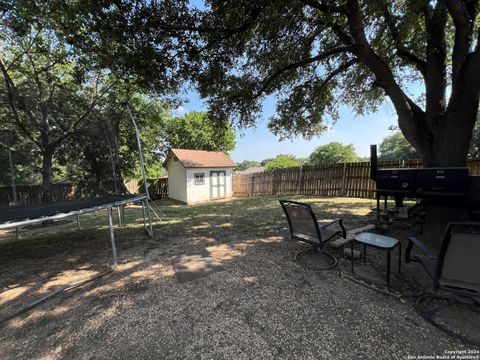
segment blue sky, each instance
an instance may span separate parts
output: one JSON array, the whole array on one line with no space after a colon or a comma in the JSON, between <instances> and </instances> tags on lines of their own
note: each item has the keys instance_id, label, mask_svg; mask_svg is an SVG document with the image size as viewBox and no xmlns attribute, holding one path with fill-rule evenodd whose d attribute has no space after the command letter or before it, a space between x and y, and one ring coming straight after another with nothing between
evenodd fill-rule
<instances>
[{"instance_id":1,"label":"blue sky","mask_svg":"<svg viewBox=\"0 0 480 360\"><path fill-rule=\"evenodd\" d=\"M272 158L279 154L292 154L298 157L308 157L315 147L334 141L354 145L357 155L362 156L369 156L370 144L380 144L383 138L391 134L388 126L397 124L395 111L392 105L388 102L381 106L378 112L364 117L355 117L348 107L340 107L340 118L330 131L307 141L300 137L291 140L281 141L266 128L268 117L274 112L275 106L274 100L270 98L265 101L262 121L257 124L257 128L237 130L237 145L235 149L230 155L234 161L253 160L260 161L267 158ZM188 92L186 101L181 110L186 112L194 110L201 111L207 110L196 92Z\"/></svg>"}]
</instances>

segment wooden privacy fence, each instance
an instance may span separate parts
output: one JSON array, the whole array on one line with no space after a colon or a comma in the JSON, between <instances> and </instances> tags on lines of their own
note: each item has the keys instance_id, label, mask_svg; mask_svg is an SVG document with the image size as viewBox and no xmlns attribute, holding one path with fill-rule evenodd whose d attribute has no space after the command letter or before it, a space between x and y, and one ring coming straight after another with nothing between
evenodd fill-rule
<instances>
[{"instance_id":1,"label":"wooden privacy fence","mask_svg":"<svg viewBox=\"0 0 480 360\"><path fill-rule=\"evenodd\" d=\"M151 197L155 199L168 198L168 178L162 178L158 179L147 179L148 190ZM136 179L125 181L125 186L128 191L133 194L135 193L144 192L143 180Z\"/></svg>"},{"instance_id":2,"label":"wooden privacy fence","mask_svg":"<svg viewBox=\"0 0 480 360\"><path fill-rule=\"evenodd\" d=\"M233 174L233 194L238 197L268 195L317 195L374 198L375 182L370 179L370 162L349 163L326 165L306 165L299 167L269 171L243 175ZM409 168L420 168L423 164L418 160L402 161L378 161L378 168L397 168L401 166ZM480 159L472 159L467 161L471 175L480 175Z\"/></svg>"},{"instance_id":3,"label":"wooden privacy fence","mask_svg":"<svg viewBox=\"0 0 480 360\"><path fill-rule=\"evenodd\" d=\"M60 183L51 185L52 201L61 201L70 200L87 196L89 193L78 187L74 187L71 183ZM16 186L16 194L18 205L26 205L41 204L43 192L41 185L35 185L21 186ZM158 179L148 179L148 187L151 197L155 199L166 198L168 197L168 178L162 178ZM13 203L13 197L12 188L9 186L0 186L0 207L6 207ZM127 190L131 193L136 193L143 192L143 180L129 180L124 183Z\"/></svg>"},{"instance_id":4,"label":"wooden privacy fence","mask_svg":"<svg viewBox=\"0 0 480 360\"><path fill-rule=\"evenodd\" d=\"M299 167L269 171L244 175L234 174L233 179L233 195L239 197L269 195L317 195L374 198L375 182L370 179L370 162L365 162L350 163L327 165L306 165ZM42 197L42 190L40 184L30 186L17 186L16 191L18 202L23 205L40 204ZM69 200L81 196L81 191L68 182L52 185L52 195L54 201ZM153 199L168 198L168 178L148 179L149 192ZM396 161L378 161L378 168L397 168L401 166L411 168L417 168L422 167L421 161L415 160L402 162ZM4 207L13 202L11 186L0 186L0 206ZM131 193L143 192L143 181L136 179L124 182L127 190ZM470 170L470 175L480 175L480 158L466 160Z\"/></svg>"},{"instance_id":5,"label":"wooden privacy fence","mask_svg":"<svg viewBox=\"0 0 480 360\"><path fill-rule=\"evenodd\" d=\"M16 192L17 202L22 205L41 204L43 193L41 185L21 185L16 187ZM52 200L54 201L71 200L74 196L73 185L69 183L59 183L51 185L51 190ZM13 197L12 188L9 186L0 186L0 206L7 206L13 202Z\"/></svg>"}]
</instances>

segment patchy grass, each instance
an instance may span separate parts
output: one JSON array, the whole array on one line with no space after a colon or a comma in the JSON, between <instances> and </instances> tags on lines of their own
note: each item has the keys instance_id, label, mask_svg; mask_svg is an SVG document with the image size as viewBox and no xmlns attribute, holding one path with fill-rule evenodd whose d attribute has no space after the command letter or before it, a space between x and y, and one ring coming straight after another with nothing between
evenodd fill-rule
<instances>
[{"instance_id":1,"label":"patchy grass","mask_svg":"<svg viewBox=\"0 0 480 360\"><path fill-rule=\"evenodd\" d=\"M293 260L293 255L305 246L288 238L287 223L276 197L256 197L188 206L163 201L153 204L162 214L162 221L155 219L153 240L144 235L141 207L129 207L126 211L126 228L115 228L120 265L111 276L60 295L0 327L0 352L4 358L167 358L178 359L243 358L247 359L404 358L408 355L424 355L443 354L445 349L464 348L424 322L415 312L411 303L404 303L343 279L337 271L319 272ZM75 223L62 224L57 228L23 229L21 241L15 241L14 233L0 233L0 318L52 289L105 268L112 261L105 213L81 217L84 230L78 231ZM294 196L288 198L312 204L320 222L342 216L348 230L373 220L374 200ZM226 269L191 282L177 283L170 259L172 255L192 253L200 248L206 251Z\"/></svg>"},{"instance_id":2,"label":"patchy grass","mask_svg":"<svg viewBox=\"0 0 480 360\"><path fill-rule=\"evenodd\" d=\"M287 225L278 201L284 197L252 197L223 202L215 202L198 205L185 206L181 205L161 207L168 227L162 230L161 236L178 234L179 232L193 236L230 236L229 231L238 236L248 236L254 234L261 236L267 236L273 233L277 233ZM311 204L318 217L319 221L326 221L341 216L345 219L347 226L354 227L357 223L365 221L363 217L371 212L371 208L375 205L374 201L366 199L326 198L298 196L292 196L288 199L300 201Z\"/></svg>"},{"instance_id":3,"label":"patchy grass","mask_svg":"<svg viewBox=\"0 0 480 360\"><path fill-rule=\"evenodd\" d=\"M167 200L158 201L152 204L154 208L160 210L161 220L157 219L152 213L154 228L158 230L155 236L159 240L180 234L194 236L209 236L213 235L222 236L230 228L234 228L235 235L257 234L261 235L261 230L271 233L284 228L286 223L278 201L285 197L253 197L249 198L237 199L186 206ZM104 239L100 234L108 230L106 212L102 211L97 213L82 215L81 220L82 231L78 233L75 218L59 222L59 225L43 227L37 226L22 228L19 241L16 240L14 230L4 231L0 230L0 246L5 250L11 245L18 250L24 251L28 248L40 248L44 245L48 246L60 240L59 247L70 248L75 241L87 242L91 245L90 241L104 243ZM342 216L350 227L354 227L359 222L365 222L365 217L375 205L374 200L362 199L310 197L292 195L289 199L311 204L318 217L319 221L327 221L335 217ZM129 206L125 212L125 227L117 235L121 241L126 232L130 236L130 230L143 228L143 220L140 206ZM116 214L114 210L114 225L118 224ZM0 253L0 260L8 260L8 256L2 258Z\"/></svg>"}]
</instances>

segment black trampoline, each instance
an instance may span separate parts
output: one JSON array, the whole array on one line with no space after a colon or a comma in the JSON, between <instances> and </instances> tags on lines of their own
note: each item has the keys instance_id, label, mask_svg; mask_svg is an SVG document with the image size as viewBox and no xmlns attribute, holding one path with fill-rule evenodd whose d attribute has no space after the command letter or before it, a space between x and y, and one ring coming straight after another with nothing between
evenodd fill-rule
<instances>
[{"instance_id":1,"label":"black trampoline","mask_svg":"<svg viewBox=\"0 0 480 360\"><path fill-rule=\"evenodd\" d=\"M154 210L150 209L148 187L140 137L134 118L127 101L124 105L132 122L137 142L140 168L143 180L144 194L130 195L103 196L87 199L57 202L38 205L16 206L0 210L0 230L15 229L17 238L22 227L29 225L53 221L75 216L78 229L80 229L80 215L106 210L112 251L112 264L108 269L90 277L62 286L47 294L6 318L0 319L0 324L25 312L60 292L77 287L112 272L117 267L117 256L113 224L113 208L118 214L118 221L120 226L124 221L124 212L126 204L141 203L144 226L144 231L153 238L153 231L150 210L155 214ZM115 169L112 165L114 180L115 178ZM13 185L13 197L15 200L15 189Z\"/></svg>"},{"instance_id":2,"label":"black trampoline","mask_svg":"<svg viewBox=\"0 0 480 360\"><path fill-rule=\"evenodd\" d=\"M113 225L113 209L116 208L118 215L119 226L123 223L125 206L129 204L141 203L144 223L144 230L151 237L153 237L153 231L147 194L141 194L137 195L107 196L79 200L67 201L37 205L15 207L4 209L0 209L0 230L11 229L16 229L16 234L18 238L20 228L27 225L62 219L76 215L78 229L80 229L80 215L106 210L112 251L112 264L108 269L90 277L60 287L50 293L31 303L24 308L5 318L0 319L0 323L11 319L25 312L55 295L65 290L75 288L112 272L117 267L117 255Z\"/></svg>"},{"instance_id":3,"label":"black trampoline","mask_svg":"<svg viewBox=\"0 0 480 360\"><path fill-rule=\"evenodd\" d=\"M138 202L145 198L145 196L131 195L125 195L123 196L106 196L94 198L68 201L50 203L38 205L17 206L0 210L0 229L14 227L13 223L21 222L21 225L27 225L24 223L32 223L45 221L51 219L45 219L57 216L72 216L72 212L79 213L85 213L107 208L110 206L115 207L132 202Z\"/></svg>"}]
</instances>

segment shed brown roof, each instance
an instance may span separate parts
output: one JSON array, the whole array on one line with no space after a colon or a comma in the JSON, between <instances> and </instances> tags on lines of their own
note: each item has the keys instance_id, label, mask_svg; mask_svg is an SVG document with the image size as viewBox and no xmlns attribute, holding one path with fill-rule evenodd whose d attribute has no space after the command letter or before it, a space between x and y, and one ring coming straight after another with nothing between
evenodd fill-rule
<instances>
[{"instance_id":1,"label":"shed brown roof","mask_svg":"<svg viewBox=\"0 0 480 360\"><path fill-rule=\"evenodd\" d=\"M171 156L176 156L185 168L195 168L218 167L235 167L236 165L226 154L222 152L210 151L196 150L182 149L171 149L169 154L164 163L164 167L167 163L167 162Z\"/></svg>"}]
</instances>

